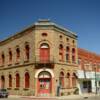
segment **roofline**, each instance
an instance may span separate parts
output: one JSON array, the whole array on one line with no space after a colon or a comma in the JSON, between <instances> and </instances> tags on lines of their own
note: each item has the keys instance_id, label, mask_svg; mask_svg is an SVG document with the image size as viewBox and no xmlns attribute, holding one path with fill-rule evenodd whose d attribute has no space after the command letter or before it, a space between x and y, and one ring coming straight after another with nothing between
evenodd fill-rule
<instances>
[{"instance_id":1,"label":"roofline","mask_svg":"<svg viewBox=\"0 0 100 100\"><path fill-rule=\"evenodd\" d=\"M44 25L39 25L38 22L35 23L29 26L24 28L24 29L21 30L22 31L16 32L14 35L10 36L7 38L3 40L0 41L0 45L2 45L3 43L7 41L13 40L21 36L22 34L26 34L24 32L32 28L35 28L35 26L44 26ZM57 28L65 32L68 32L72 34L68 34L70 37L71 35L74 36L75 38L77 38L77 35L74 32L68 30L68 29L64 28L52 22L51 22L52 23L45 26L53 26L53 27ZM41 21L41 20L38 20ZM49 20L48 21L49 21ZM66 35L67 35L67 34Z\"/></svg>"},{"instance_id":2,"label":"roofline","mask_svg":"<svg viewBox=\"0 0 100 100\"><path fill-rule=\"evenodd\" d=\"M78 53L79 51L80 50L85 53L90 53L88 54L94 55L100 57L100 54L94 53L96 52L89 51L89 50L78 47Z\"/></svg>"},{"instance_id":3,"label":"roofline","mask_svg":"<svg viewBox=\"0 0 100 100\"><path fill-rule=\"evenodd\" d=\"M4 42L8 41L13 40L19 37L23 34L26 34L24 32L32 28L34 28L34 25L32 25L27 27L26 27L22 30L18 32L17 32L14 34L8 37L3 40L0 41L0 44L1 46Z\"/></svg>"}]
</instances>

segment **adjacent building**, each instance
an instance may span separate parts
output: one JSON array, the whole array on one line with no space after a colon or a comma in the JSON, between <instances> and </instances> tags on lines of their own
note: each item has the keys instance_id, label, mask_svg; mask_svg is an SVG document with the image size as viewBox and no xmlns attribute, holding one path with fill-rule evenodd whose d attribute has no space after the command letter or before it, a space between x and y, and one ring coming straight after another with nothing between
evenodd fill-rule
<instances>
[{"instance_id":1,"label":"adjacent building","mask_svg":"<svg viewBox=\"0 0 100 100\"><path fill-rule=\"evenodd\" d=\"M92 52L88 51L84 49L78 48L78 59L79 67L77 75L78 75L78 84L79 92L80 94L87 93L100 93L100 55L98 55Z\"/></svg>"},{"instance_id":2,"label":"adjacent building","mask_svg":"<svg viewBox=\"0 0 100 100\"><path fill-rule=\"evenodd\" d=\"M50 96L63 95L72 94L74 93L77 86L77 72L78 68L77 41L77 35L74 33L54 23L49 20L40 20L33 25L15 34L15 35L8 38L0 42L0 84L1 88L6 88L8 89L10 94L19 95L26 95L45 96Z\"/></svg>"}]
</instances>

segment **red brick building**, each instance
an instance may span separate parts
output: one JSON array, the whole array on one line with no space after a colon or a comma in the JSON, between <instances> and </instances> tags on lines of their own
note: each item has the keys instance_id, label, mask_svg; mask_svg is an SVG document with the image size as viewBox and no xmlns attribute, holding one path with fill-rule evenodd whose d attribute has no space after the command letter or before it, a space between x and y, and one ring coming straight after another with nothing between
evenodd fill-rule
<instances>
[{"instance_id":1,"label":"red brick building","mask_svg":"<svg viewBox=\"0 0 100 100\"><path fill-rule=\"evenodd\" d=\"M97 54L84 49L78 48L78 58L79 68L78 72L79 84L78 84L80 91L80 93L93 92L99 92L100 84L100 55L97 55Z\"/></svg>"}]
</instances>

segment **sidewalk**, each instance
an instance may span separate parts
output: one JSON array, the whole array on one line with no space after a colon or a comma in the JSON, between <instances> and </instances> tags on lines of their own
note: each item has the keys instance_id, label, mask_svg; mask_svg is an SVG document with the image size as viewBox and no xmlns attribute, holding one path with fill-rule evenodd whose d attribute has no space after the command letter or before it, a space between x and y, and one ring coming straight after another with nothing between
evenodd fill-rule
<instances>
[{"instance_id":1,"label":"sidewalk","mask_svg":"<svg viewBox=\"0 0 100 100\"><path fill-rule=\"evenodd\" d=\"M47 98L58 99L63 99L61 100L66 99L66 100L69 99L67 100L72 99L81 99L85 98L83 99L88 98L98 96L100 96L100 93L99 95L91 94L84 94L80 95L73 95L63 96L55 97L57 96L53 97L48 97L44 96L46 97L42 97L30 96L25 96L11 95L8 97L13 98L30 98L30 99L34 98L32 99L37 98L45 98L43 99Z\"/></svg>"},{"instance_id":2,"label":"sidewalk","mask_svg":"<svg viewBox=\"0 0 100 100\"><path fill-rule=\"evenodd\" d=\"M72 99L83 99L84 97L84 99L93 97L98 96L100 96L100 93L99 95L91 94L84 94L80 95L74 95L62 96L58 97L58 99L63 99L61 100L65 99L69 99L67 100Z\"/></svg>"}]
</instances>

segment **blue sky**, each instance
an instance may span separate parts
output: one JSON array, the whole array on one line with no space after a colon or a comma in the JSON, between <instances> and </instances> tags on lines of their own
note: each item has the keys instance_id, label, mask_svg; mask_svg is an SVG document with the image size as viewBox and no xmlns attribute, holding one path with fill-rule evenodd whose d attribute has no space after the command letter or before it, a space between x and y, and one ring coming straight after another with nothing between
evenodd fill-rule
<instances>
[{"instance_id":1,"label":"blue sky","mask_svg":"<svg viewBox=\"0 0 100 100\"><path fill-rule=\"evenodd\" d=\"M100 44L99 46L100 40L100 0L0 0L0 40L2 40L13 34L34 23L35 22L39 19L50 19L56 23L78 34L78 46L82 48L84 48L90 51L100 54Z\"/></svg>"}]
</instances>

